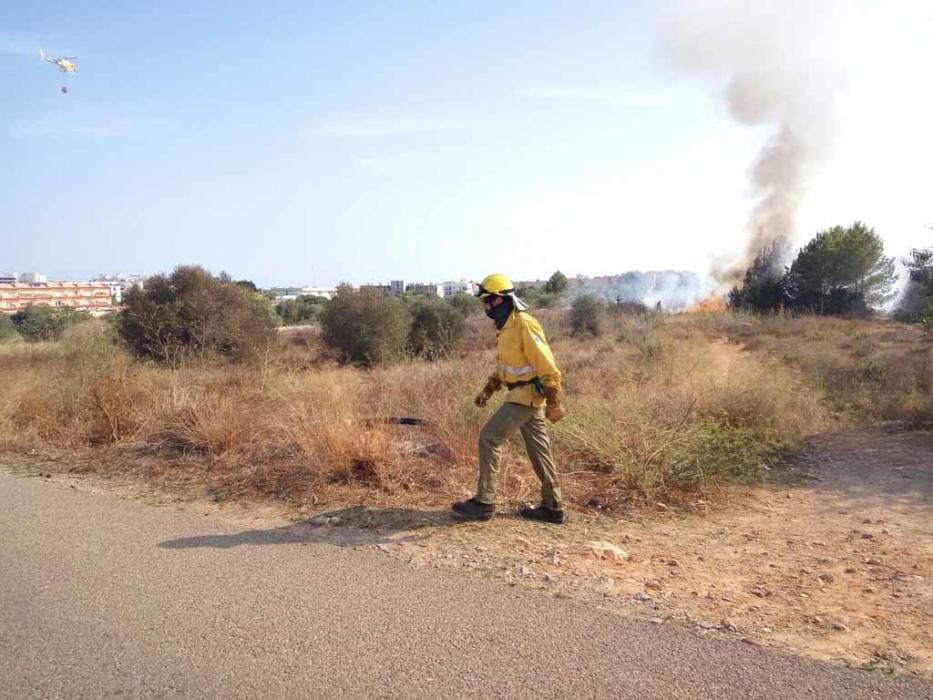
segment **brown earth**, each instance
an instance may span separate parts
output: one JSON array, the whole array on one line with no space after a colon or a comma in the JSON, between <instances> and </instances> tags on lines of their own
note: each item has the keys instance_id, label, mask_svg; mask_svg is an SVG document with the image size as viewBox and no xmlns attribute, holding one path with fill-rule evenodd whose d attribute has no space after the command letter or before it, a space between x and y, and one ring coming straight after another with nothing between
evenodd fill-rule
<instances>
[{"instance_id":1,"label":"brown earth","mask_svg":"<svg viewBox=\"0 0 933 700\"><path fill-rule=\"evenodd\" d=\"M320 526L321 536L346 544L375 547L414 565L456 569L546 591L552 595L586 599L610 612L696 626L713 634L737 635L751 644L774 646L859 667L904 671L933 678L933 433L898 432L898 426L814 436L807 451L774 474L768 486L734 493L731 501L692 515L672 512L659 503L660 513L632 513L625 519L577 514L563 527L534 524L505 512L490 523L457 523L447 512L394 508L349 508L330 512L340 526ZM625 552L624 559L593 550L596 542L609 542Z\"/></svg>"},{"instance_id":2,"label":"brown earth","mask_svg":"<svg viewBox=\"0 0 933 700\"><path fill-rule=\"evenodd\" d=\"M630 511L626 517L572 513L570 523L560 527L522 521L506 508L489 523L462 523L445 509L350 507L321 513L288 511L282 506L207 503L136 481L54 475L50 466L47 478L69 481L74 488L101 490L223 517L242 526L251 539L294 531L304 537L349 547L374 548L417 567L453 569L558 596L587 601L610 614L644 617L660 624L688 624L713 635L737 636L754 645L772 646L853 666L905 672L933 679L933 433L903 431L896 425L814 436L803 453L772 473L767 486L738 490L714 506L700 502L695 513L676 512L662 503L650 511ZM610 543L624 552L617 558L596 543ZM40 463L26 467L27 471L43 473Z\"/></svg>"}]
</instances>

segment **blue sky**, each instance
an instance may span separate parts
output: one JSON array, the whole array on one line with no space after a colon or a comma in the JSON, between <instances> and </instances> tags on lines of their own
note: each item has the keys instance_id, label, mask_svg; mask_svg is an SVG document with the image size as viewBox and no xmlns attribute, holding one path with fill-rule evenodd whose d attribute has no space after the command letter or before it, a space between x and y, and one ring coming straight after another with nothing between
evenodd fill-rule
<instances>
[{"instance_id":1,"label":"blue sky","mask_svg":"<svg viewBox=\"0 0 933 700\"><path fill-rule=\"evenodd\" d=\"M0 16L0 271L42 271L56 279L86 278L105 271L152 273L195 262L263 285L476 278L498 269L519 278L545 277L558 267L571 275L674 268L706 272L713 261L741 250L750 206L747 172L769 128L736 126L706 83L674 77L657 62L657 32L651 4L640 2L226 2L194 3L14 2ZM876 42L890 67L856 58L846 99L861 106L883 86L887 100L843 121L834 154L815 171L799 216L800 239L818 228L862 218L878 228L895 254L926 242L923 224L932 221L930 117L933 110L921 87L922 40L925 4L904 2L904 12L868 2L872 27L887 26ZM59 94L62 75L37 59L40 45L54 55L77 55L81 73L67 78L69 95ZM868 26L855 23L847 46L858 46ZM892 86L891 71L908 84L915 70L918 86ZM904 184L892 188L891 167Z\"/></svg>"}]
</instances>

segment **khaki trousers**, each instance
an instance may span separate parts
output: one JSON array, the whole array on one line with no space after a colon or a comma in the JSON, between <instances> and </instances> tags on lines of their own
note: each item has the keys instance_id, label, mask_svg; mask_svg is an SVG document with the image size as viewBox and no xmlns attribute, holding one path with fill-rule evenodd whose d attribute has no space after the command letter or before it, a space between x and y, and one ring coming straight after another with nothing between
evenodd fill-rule
<instances>
[{"instance_id":1,"label":"khaki trousers","mask_svg":"<svg viewBox=\"0 0 933 700\"><path fill-rule=\"evenodd\" d=\"M535 473L541 482L541 504L554 509L561 509L562 503L556 468L551 453L544 408L506 402L493 414L482 429L479 436L479 481L475 500L482 503L495 504L501 457L501 445L519 429Z\"/></svg>"}]
</instances>

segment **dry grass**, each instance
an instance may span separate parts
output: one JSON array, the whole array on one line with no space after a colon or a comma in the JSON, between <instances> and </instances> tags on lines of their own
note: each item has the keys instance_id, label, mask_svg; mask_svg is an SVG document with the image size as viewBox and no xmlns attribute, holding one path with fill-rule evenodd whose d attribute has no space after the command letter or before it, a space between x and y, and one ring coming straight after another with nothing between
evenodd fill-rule
<instances>
[{"instance_id":1,"label":"dry grass","mask_svg":"<svg viewBox=\"0 0 933 700\"><path fill-rule=\"evenodd\" d=\"M494 335L485 319L478 319L453 359L431 363L414 361L368 371L336 366L312 329L288 332L275 352L250 366L201 362L172 369L134 361L114 343L103 324L83 324L57 344L0 347L0 448L11 450L66 450L70 459L96 465L104 463L207 485L219 497L259 495L294 501L327 498L336 491L378 501L442 501L468 493L475 482L476 435L489 412L475 409L471 400L493 364ZM616 316L607 320L605 333L597 339L574 339L561 312L540 314L566 378L568 419L552 428L553 443L571 502L609 506L632 498L706 495L722 483L748 478L806 434L838 424L846 401L859 418L919 415L930 405L929 351L902 342L903 326L817 319L754 319L726 314ZM506 453L503 481L504 499L533 498L536 485L518 440ZM425 426L409 427L382 422L385 417L425 418ZM729 334L755 353L714 342ZM842 392L839 376L859 376ZM882 402L874 392L881 387L891 394Z\"/></svg>"},{"instance_id":2,"label":"dry grass","mask_svg":"<svg viewBox=\"0 0 933 700\"><path fill-rule=\"evenodd\" d=\"M883 319L857 320L812 317L790 318L775 316L758 319L748 318L728 331L730 336L758 354L767 355L802 373L810 384L824 392L834 412L848 414L861 423L883 420L904 420L919 425L933 420L933 344L930 337L918 327Z\"/></svg>"}]
</instances>

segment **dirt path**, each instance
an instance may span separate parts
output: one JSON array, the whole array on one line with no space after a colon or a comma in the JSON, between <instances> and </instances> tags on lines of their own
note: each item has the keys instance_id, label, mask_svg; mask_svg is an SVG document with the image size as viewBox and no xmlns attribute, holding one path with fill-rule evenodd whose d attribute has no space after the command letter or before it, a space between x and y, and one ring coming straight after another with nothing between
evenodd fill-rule
<instances>
[{"instance_id":1,"label":"dirt path","mask_svg":"<svg viewBox=\"0 0 933 700\"><path fill-rule=\"evenodd\" d=\"M738 636L751 644L774 646L859 667L904 671L933 678L933 434L894 433L873 429L813 437L808 452L777 474L773 485L736 495L734 502L698 515L654 514L622 521L578 515L564 528L538 526L504 514L489 524L463 524L453 527L446 511L351 508L331 513L342 523L362 528L324 527L336 541L351 538L418 566L456 569L540 589L560 597L582 598L613 612L647 618L658 623L686 623L714 635ZM606 552L605 542L617 546L624 554Z\"/></svg>"}]
</instances>

